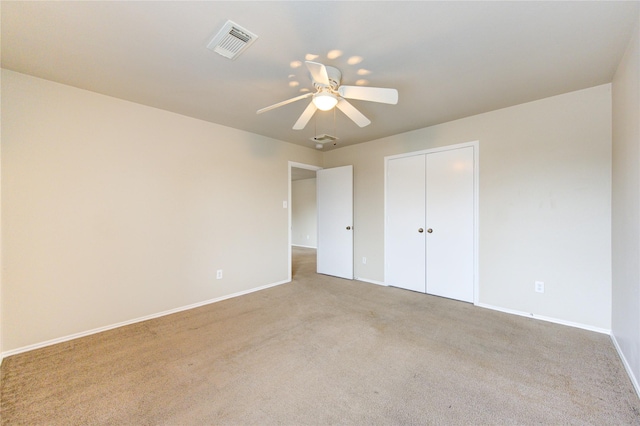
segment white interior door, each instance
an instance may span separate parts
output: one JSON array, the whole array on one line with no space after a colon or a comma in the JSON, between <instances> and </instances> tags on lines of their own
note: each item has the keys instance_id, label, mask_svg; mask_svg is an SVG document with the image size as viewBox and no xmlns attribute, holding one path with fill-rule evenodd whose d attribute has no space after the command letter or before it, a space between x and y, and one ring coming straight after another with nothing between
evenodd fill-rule
<instances>
[{"instance_id":1,"label":"white interior door","mask_svg":"<svg viewBox=\"0 0 640 426\"><path fill-rule=\"evenodd\" d=\"M348 166L318 170L316 176L318 214L317 219L318 234L317 263L317 272L342 278L353 279L353 166Z\"/></svg>"},{"instance_id":2,"label":"white interior door","mask_svg":"<svg viewBox=\"0 0 640 426\"><path fill-rule=\"evenodd\" d=\"M426 193L425 182L425 155L416 155L392 159L387 162L386 191L386 208L385 259L385 284L426 293L425 278L425 197Z\"/></svg>"},{"instance_id":3,"label":"white interior door","mask_svg":"<svg viewBox=\"0 0 640 426\"><path fill-rule=\"evenodd\" d=\"M426 154L426 225L427 229L426 240L426 293L469 302L473 302L474 280L474 147L467 147Z\"/></svg>"}]
</instances>

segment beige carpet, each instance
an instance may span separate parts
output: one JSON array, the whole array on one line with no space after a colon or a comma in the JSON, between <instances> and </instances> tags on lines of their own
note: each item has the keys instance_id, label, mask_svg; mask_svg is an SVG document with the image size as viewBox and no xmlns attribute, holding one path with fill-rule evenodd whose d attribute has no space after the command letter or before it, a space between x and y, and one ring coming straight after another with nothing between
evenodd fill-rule
<instances>
[{"instance_id":1,"label":"beige carpet","mask_svg":"<svg viewBox=\"0 0 640 426\"><path fill-rule=\"evenodd\" d=\"M608 336L478 308L472 305L391 288L315 275L315 251L295 248L294 279L292 283L185 312L7 358L2 365L1 405L2 424L101 425L215 425L444 424L640 424L640 403Z\"/></svg>"}]
</instances>

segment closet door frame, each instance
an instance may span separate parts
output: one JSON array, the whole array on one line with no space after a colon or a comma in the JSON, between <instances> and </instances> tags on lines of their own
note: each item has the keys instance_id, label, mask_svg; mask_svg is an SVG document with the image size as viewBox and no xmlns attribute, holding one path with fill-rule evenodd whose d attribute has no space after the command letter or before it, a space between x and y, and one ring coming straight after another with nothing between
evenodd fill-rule
<instances>
[{"instance_id":1,"label":"closet door frame","mask_svg":"<svg viewBox=\"0 0 640 426\"><path fill-rule=\"evenodd\" d=\"M410 152L384 157L384 220L385 226L384 233L385 243L384 247L385 257L385 270L386 268L389 248L385 242L389 240L387 234L388 230L387 223L388 216L387 211L387 168L389 160L405 157L439 152L469 147L473 147L473 162L474 166L473 181L474 188L473 211L474 224L473 229L473 286L474 290L473 294L473 305L479 304L479 233L479 140L469 142Z\"/></svg>"}]
</instances>

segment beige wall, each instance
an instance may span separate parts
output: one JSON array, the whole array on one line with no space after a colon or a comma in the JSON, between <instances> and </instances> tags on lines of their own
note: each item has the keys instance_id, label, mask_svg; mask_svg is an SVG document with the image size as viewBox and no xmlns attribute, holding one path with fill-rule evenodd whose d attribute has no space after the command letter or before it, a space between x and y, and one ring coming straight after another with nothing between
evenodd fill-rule
<instances>
[{"instance_id":1,"label":"beige wall","mask_svg":"<svg viewBox=\"0 0 640 426\"><path fill-rule=\"evenodd\" d=\"M288 279L288 213L282 206L288 198L288 161L320 165L322 153L279 141L4 70L2 74L2 227L3 233L2 308L3 350L4 352L283 281ZM224 269L224 279L215 280L216 269Z\"/></svg>"},{"instance_id":2,"label":"beige wall","mask_svg":"<svg viewBox=\"0 0 640 426\"><path fill-rule=\"evenodd\" d=\"M613 81L613 166L612 223L613 280L612 287L613 296L612 307L612 333L634 382L637 391L640 395L640 203L640 33L638 27L618 68Z\"/></svg>"},{"instance_id":3,"label":"beige wall","mask_svg":"<svg viewBox=\"0 0 640 426\"><path fill-rule=\"evenodd\" d=\"M291 209L292 217L292 245L317 248L317 212L316 189L316 178L292 181L291 187L292 203Z\"/></svg>"},{"instance_id":4,"label":"beige wall","mask_svg":"<svg viewBox=\"0 0 640 426\"><path fill-rule=\"evenodd\" d=\"M2 151L3 243L2 306L3 352L287 280L287 213L281 202L287 199L288 161L321 165L323 153L228 128L3 70L2 79ZM480 303L600 329L611 328L611 85L604 85L324 153L324 167L354 164L355 208L355 259L368 258L367 265L355 261L356 277L376 282L383 281L384 156L475 140L480 140ZM547 291L540 295L532 290L535 279L545 281ZM215 281L215 269L224 269L224 279ZM247 258L259 267L246 269Z\"/></svg>"},{"instance_id":5,"label":"beige wall","mask_svg":"<svg viewBox=\"0 0 640 426\"><path fill-rule=\"evenodd\" d=\"M479 140L480 172L479 225L479 301L485 305L607 331L611 326L611 101L610 84L592 88L508 108L325 153L325 168L354 164L355 259L368 258L367 265L355 261L355 274L363 280L384 281L383 257L384 251L384 156ZM535 280L545 282L545 294L534 293Z\"/></svg>"}]
</instances>

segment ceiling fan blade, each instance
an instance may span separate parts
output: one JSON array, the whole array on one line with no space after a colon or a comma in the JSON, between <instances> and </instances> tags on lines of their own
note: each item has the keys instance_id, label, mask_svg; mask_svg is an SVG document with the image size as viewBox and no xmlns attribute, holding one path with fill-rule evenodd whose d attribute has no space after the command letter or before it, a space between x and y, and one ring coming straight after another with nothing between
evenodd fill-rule
<instances>
[{"instance_id":1,"label":"ceiling fan blade","mask_svg":"<svg viewBox=\"0 0 640 426\"><path fill-rule=\"evenodd\" d=\"M326 86L330 86L330 83L326 67L322 64L310 61L305 61L306 65L309 71L314 82Z\"/></svg>"},{"instance_id":2,"label":"ceiling fan blade","mask_svg":"<svg viewBox=\"0 0 640 426\"><path fill-rule=\"evenodd\" d=\"M261 109L257 111L257 115L271 110L297 101L300 100L313 96L313 93L307 93L302 95L280 102L275 104Z\"/></svg>"},{"instance_id":3,"label":"ceiling fan blade","mask_svg":"<svg viewBox=\"0 0 640 426\"><path fill-rule=\"evenodd\" d=\"M294 130L300 130L304 129L307 124L310 120L314 114L316 112L317 108L313 102L310 102L306 109L304 110L302 114L296 122L293 127Z\"/></svg>"},{"instance_id":4,"label":"ceiling fan blade","mask_svg":"<svg viewBox=\"0 0 640 426\"><path fill-rule=\"evenodd\" d=\"M398 100L398 92L396 89L359 86L340 86L338 89L339 94L344 98L392 104L397 104Z\"/></svg>"},{"instance_id":5,"label":"ceiling fan blade","mask_svg":"<svg viewBox=\"0 0 640 426\"><path fill-rule=\"evenodd\" d=\"M347 101L344 99L340 98L338 102L337 107L346 115L360 127L364 127L370 124L372 122L361 113Z\"/></svg>"}]
</instances>

